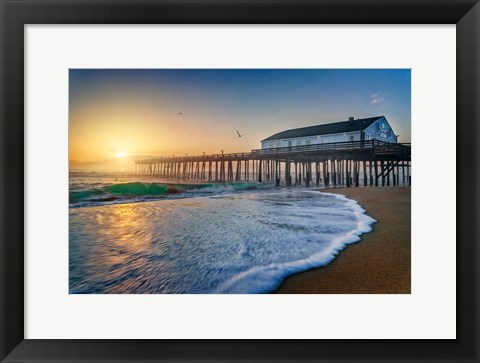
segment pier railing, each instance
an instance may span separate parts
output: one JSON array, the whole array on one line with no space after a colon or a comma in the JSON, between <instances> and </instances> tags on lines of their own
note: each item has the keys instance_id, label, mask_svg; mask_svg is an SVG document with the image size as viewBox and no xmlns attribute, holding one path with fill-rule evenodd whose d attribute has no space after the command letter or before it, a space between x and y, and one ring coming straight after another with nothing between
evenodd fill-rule
<instances>
[{"instance_id":1,"label":"pier railing","mask_svg":"<svg viewBox=\"0 0 480 363\"><path fill-rule=\"evenodd\" d=\"M404 157L409 157L411 148L410 143L389 143L377 140L367 140L363 141L352 141L329 143L282 147L252 150L252 154L260 156L278 154L318 153L352 152L371 152L375 155L391 155L400 154Z\"/></svg>"}]
</instances>

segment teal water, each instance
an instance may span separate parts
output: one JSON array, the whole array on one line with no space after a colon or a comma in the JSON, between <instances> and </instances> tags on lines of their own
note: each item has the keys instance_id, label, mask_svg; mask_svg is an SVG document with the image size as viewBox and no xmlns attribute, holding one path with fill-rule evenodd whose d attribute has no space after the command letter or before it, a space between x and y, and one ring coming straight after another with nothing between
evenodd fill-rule
<instances>
[{"instance_id":1,"label":"teal water","mask_svg":"<svg viewBox=\"0 0 480 363\"><path fill-rule=\"evenodd\" d=\"M114 173L75 172L70 174L69 202L71 207L81 207L108 204L137 202L174 197L191 197L195 195L205 195L218 194L257 189L266 189L272 186L253 182L208 183L188 183L167 181L146 177L140 177L128 174Z\"/></svg>"}]
</instances>

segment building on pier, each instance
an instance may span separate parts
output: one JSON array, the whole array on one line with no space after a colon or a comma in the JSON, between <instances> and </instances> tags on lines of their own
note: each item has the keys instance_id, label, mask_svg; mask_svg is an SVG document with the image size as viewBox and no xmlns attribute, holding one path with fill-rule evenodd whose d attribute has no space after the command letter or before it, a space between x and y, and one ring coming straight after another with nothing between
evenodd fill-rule
<instances>
[{"instance_id":1,"label":"building on pier","mask_svg":"<svg viewBox=\"0 0 480 363\"><path fill-rule=\"evenodd\" d=\"M397 143L397 137L384 115L369 118L357 119L351 117L346 121L331 123L288 130L277 133L261 141L261 148L263 149L321 144L341 142L377 140L390 143Z\"/></svg>"},{"instance_id":2,"label":"building on pier","mask_svg":"<svg viewBox=\"0 0 480 363\"><path fill-rule=\"evenodd\" d=\"M304 185L308 187L313 182L319 186L321 182L326 186L388 186L411 185L411 145L407 143L398 143L395 134L384 116L363 119L351 120L336 123L289 130L274 135L262 141L262 149L258 149L239 153L162 157L134 161L136 174L156 176L167 179L174 179L183 181L218 182L251 181L275 183L276 186L287 186Z\"/></svg>"}]
</instances>

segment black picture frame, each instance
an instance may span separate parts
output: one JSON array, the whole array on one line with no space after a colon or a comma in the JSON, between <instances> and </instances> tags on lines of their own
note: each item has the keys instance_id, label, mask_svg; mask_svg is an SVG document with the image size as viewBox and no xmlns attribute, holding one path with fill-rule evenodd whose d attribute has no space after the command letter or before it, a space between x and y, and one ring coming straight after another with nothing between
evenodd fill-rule
<instances>
[{"instance_id":1,"label":"black picture frame","mask_svg":"<svg viewBox=\"0 0 480 363\"><path fill-rule=\"evenodd\" d=\"M225 1L91 0L70 1L66 0L0 0L1 22L1 96L0 221L1 225L0 359L5 362L16 362L165 361L181 361L272 362L277 361L374 362L479 362L479 197L479 167L480 7L478 0L402 1L375 0L309 1L304 0L260 1ZM219 23L278 24L456 24L457 55L456 179L457 213L457 339L449 340L159 340L24 340L24 159L24 24L153 24L157 23L215 24Z\"/></svg>"}]
</instances>

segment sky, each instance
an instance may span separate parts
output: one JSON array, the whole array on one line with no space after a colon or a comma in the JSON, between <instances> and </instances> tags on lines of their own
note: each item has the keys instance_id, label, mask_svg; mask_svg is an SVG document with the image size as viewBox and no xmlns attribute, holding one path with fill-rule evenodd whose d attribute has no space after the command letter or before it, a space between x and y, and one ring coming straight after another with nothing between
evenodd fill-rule
<instances>
[{"instance_id":1,"label":"sky","mask_svg":"<svg viewBox=\"0 0 480 363\"><path fill-rule=\"evenodd\" d=\"M70 69L69 74L69 157L71 167L112 165L113 168L134 168L133 160L155 156L213 153L245 152L260 148L260 141L275 133L288 129L347 120L351 116L357 118L385 116L401 142L410 142L411 128L411 73L408 69L123 69ZM245 136L238 137L237 130Z\"/></svg>"}]
</instances>

